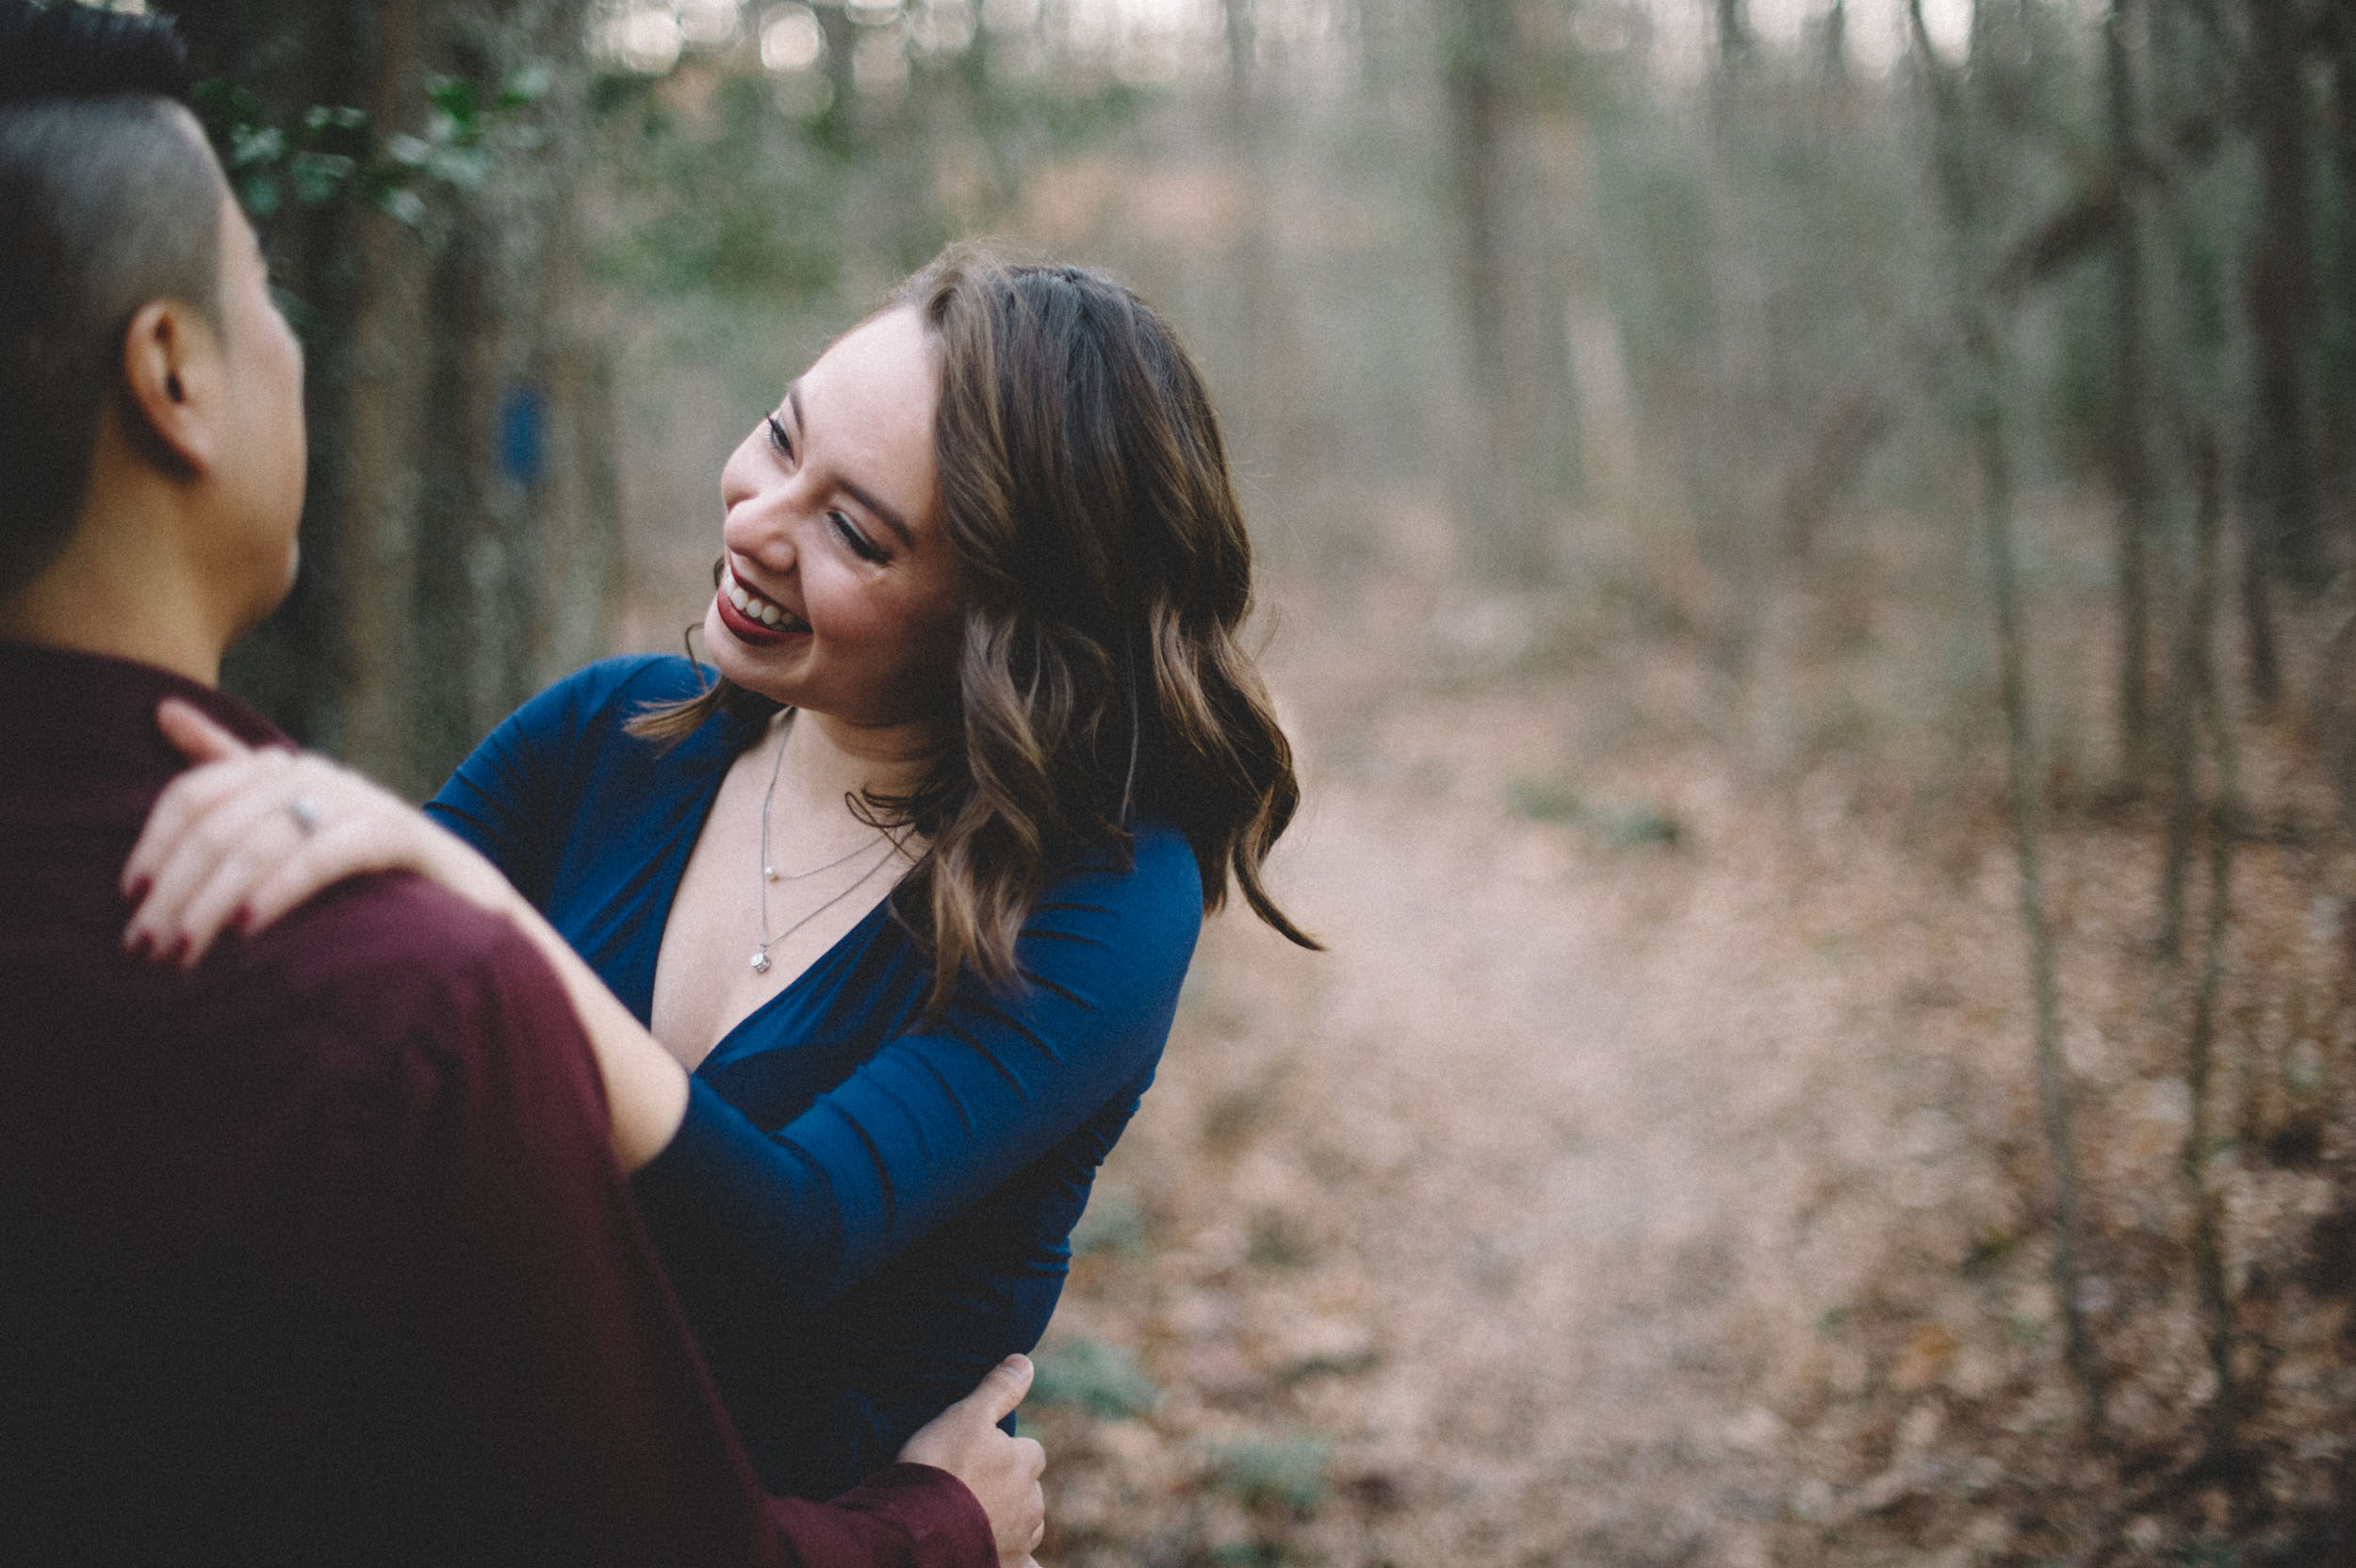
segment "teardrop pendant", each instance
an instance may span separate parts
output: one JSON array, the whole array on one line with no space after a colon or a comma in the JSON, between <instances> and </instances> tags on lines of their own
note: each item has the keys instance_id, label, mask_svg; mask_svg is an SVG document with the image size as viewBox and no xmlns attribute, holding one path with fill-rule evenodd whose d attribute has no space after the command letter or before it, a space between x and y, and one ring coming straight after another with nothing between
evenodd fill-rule
<instances>
[{"instance_id":1,"label":"teardrop pendant","mask_svg":"<svg viewBox=\"0 0 2356 1568\"><path fill-rule=\"evenodd\" d=\"M755 973L766 973L771 966L771 961L765 950L755 952L749 964Z\"/></svg>"}]
</instances>

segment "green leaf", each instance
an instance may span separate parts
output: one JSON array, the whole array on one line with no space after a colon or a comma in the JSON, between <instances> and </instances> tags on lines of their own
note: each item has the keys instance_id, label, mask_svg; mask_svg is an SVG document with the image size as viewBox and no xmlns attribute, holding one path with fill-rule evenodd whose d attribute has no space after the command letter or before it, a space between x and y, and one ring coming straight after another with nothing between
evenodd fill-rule
<instances>
[{"instance_id":1,"label":"green leaf","mask_svg":"<svg viewBox=\"0 0 2356 1568\"><path fill-rule=\"evenodd\" d=\"M1516 812L1527 819L1541 822L1575 822L1586 814L1586 806L1576 792L1556 782L1539 778L1519 778L1508 786L1509 802Z\"/></svg>"},{"instance_id":2,"label":"green leaf","mask_svg":"<svg viewBox=\"0 0 2356 1568\"><path fill-rule=\"evenodd\" d=\"M461 189L471 190L481 188L488 178L493 164L489 153L481 147L441 147L435 150L428 166L429 172L445 182Z\"/></svg>"},{"instance_id":3,"label":"green leaf","mask_svg":"<svg viewBox=\"0 0 2356 1568\"><path fill-rule=\"evenodd\" d=\"M1040 1348L1032 1355L1037 1372L1030 1397L1040 1404L1075 1403L1099 1417L1120 1419L1148 1413L1159 1402L1161 1392L1129 1351L1089 1338L1074 1338Z\"/></svg>"},{"instance_id":4,"label":"green leaf","mask_svg":"<svg viewBox=\"0 0 2356 1568\"><path fill-rule=\"evenodd\" d=\"M1213 1478L1217 1485L1249 1507L1270 1505L1282 1507L1302 1518L1314 1512L1325 1499L1332 1453L1327 1444L1314 1437L1249 1440L1220 1446L1213 1455Z\"/></svg>"},{"instance_id":5,"label":"green leaf","mask_svg":"<svg viewBox=\"0 0 2356 1568\"><path fill-rule=\"evenodd\" d=\"M1655 846L1675 849L1685 841L1685 831L1677 819L1650 806L1639 803L1611 807L1595 813L1595 822L1612 846L1624 849Z\"/></svg>"},{"instance_id":6,"label":"green leaf","mask_svg":"<svg viewBox=\"0 0 2356 1568\"><path fill-rule=\"evenodd\" d=\"M1088 1207L1071 1233L1070 1244L1075 1253L1104 1251L1132 1256L1145 1252L1147 1241L1144 1217L1136 1202L1124 1194L1100 1192Z\"/></svg>"},{"instance_id":7,"label":"green leaf","mask_svg":"<svg viewBox=\"0 0 2356 1568\"><path fill-rule=\"evenodd\" d=\"M249 216L257 222L266 220L277 213L283 204L283 197L276 180L267 172L249 174L237 183L239 203Z\"/></svg>"},{"instance_id":8,"label":"green leaf","mask_svg":"<svg viewBox=\"0 0 2356 1568\"><path fill-rule=\"evenodd\" d=\"M283 157L287 150L284 134L274 127L242 123L230 127L231 154L227 166L234 172L261 164L274 162Z\"/></svg>"},{"instance_id":9,"label":"green leaf","mask_svg":"<svg viewBox=\"0 0 2356 1568\"><path fill-rule=\"evenodd\" d=\"M428 141L408 133L395 133L384 141L384 155L391 162L409 169L422 169L431 162L435 150Z\"/></svg>"},{"instance_id":10,"label":"green leaf","mask_svg":"<svg viewBox=\"0 0 2356 1568\"><path fill-rule=\"evenodd\" d=\"M288 162L288 176L297 198L306 204L317 205L333 199L355 174L357 166L352 158L340 155L307 152L297 153Z\"/></svg>"},{"instance_id":11,"label":"green leaf","mask_svg":"<svg viewBox=\"0 0 2356 1568\"><path fill-rule=\"evenodd\" d=\"M553 73L545 62L533 61L522 66L509 75L495 102L495 108L500 111L511 111L537 102L548 94L552 86Z\"/></svg>"},{"instance_id":12,"label":"green leaf","mask_svg":"<svg viewBox=\"0 0 2356 1568\"><path fill-rule=\"evenodd\" d=\"M480 134L480 107L476 88L471 81L462 77L435 76L427 82L427 95L430 102L466 135Z\"/></svg>"},{"instance_id":13,"label":"green leaf","mask_svg":"<svg viewBox=\"0 0 2356 1568\"><path fill-rule=\"evenodd\" d=\"M411 228L422 228L427 216L426 204L414 191L395 187L389 187L379 191L375 198L375 204L380 211Z\"/></svg>"}]
</instances>

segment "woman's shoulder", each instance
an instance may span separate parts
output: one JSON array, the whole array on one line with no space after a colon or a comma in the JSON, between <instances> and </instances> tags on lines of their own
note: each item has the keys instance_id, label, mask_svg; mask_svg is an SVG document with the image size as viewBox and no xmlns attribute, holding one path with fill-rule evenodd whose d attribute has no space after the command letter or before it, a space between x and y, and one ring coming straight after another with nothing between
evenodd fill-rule
<instances>
[{"instance_id":1,"label":"woman's shoulder","mask_svg":"<svg viewBox=\"0 0 2356 1568\"><path fill-rule=\"evenodd\" d=\"M623 719L633 715L637 705L684 700L697 695L710 678L709 672L676 654L638 654L614 655L593 662L553 683L527 705L529 710L553 698L582 718L622 710Z\"/></svg>"},{"instance_id":2,"label":"woman's shoulder","mask_svg":"<svg viewBox=\"0 0 2356 1568\"><path fill-rule=\"evenodd\" d=\"M698 666L677 655L630 654L599 660L555 681L525 703L507 722L533 737L572 740L618 736L625 725L647 709L692 698L700 693L708 677Z\"/></svg>"},{"instance_id":3,"label":"woman's shoulder","mask_svg":"<svg viewBox=\"0 0 2356 1568\"><path fill-rule=\"evenodd\" d=\"M1025 922L1023 962L1025 972L1055 985L1077 987L1086 993L1147 999L1173 993L1188 964L1203 921L1202 884L1191 844L1173 825L1143 820L1133 824L1127 846L1105 845L1076 857L1060 874L1052 877Z\"/></svg>"},{"instance_id":4,"label":"woman's shoulder","mask_svg":"<svg viewBox=\"0 0 2356 1568\"><path fill-rule=\"evenodd\" d=\"M1106 845L1082 853L1050 883L1041 903L1080 898L1096 900L1118 899L1125 906L1150 908L1183 916L1199 923L1203 903L1200 867L1190 843L1176 826L1162 820L1150 818L1133 823L1127 847Z\"/></svg>"}]
</instances>

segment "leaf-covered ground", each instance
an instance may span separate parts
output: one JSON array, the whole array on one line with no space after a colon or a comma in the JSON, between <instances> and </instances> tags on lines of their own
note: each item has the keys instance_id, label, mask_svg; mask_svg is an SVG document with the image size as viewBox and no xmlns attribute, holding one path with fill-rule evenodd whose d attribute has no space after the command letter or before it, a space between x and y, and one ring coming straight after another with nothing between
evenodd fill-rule
<instances>
[{"instance_id":1,"label":"leaf-covered ground","mask_svg":"<svg viewBox=\"0 0 2356 1568\"><path fill-rule=\"evenodd\" d=\"M1870 595L1906 612L1906 561L1852 563L1858 603L1776 599L1739 689L1672 596L1472 596L1406 573L1369 572L1350 589L1280 593L1269 670L1303 755L1307 805L1276 866L1279 896L1331 951L1305 955L1233 911L1208 925L1159 1081L1103 1176L1027 1421L1050 1444L1051 1564L1767 1564L2356 1561L2344 1521L2356 1392L2347 1306L2356 1269L2342 911L2356 881L2330 796L2313 782L2292 727L2248 737L2251 814L2238 856L2212 1158L2236 1306L2239 1464L2196 1465L2216 1392L2188 1267L2183 997L2155 956L2160 815L2076 783L2070 703L2053 705L2053 900L2091 1231L2084 1298L2110 1380L2108 1426L2089 1441L2060 1362L2050 1262L2051 1176L2035 1092L2023 956L1997 746L1968 673L1943 686L1906 665ZM2049 682L2093 684L2101 628L2047 605Z\"/></svg>"}]
</instances>

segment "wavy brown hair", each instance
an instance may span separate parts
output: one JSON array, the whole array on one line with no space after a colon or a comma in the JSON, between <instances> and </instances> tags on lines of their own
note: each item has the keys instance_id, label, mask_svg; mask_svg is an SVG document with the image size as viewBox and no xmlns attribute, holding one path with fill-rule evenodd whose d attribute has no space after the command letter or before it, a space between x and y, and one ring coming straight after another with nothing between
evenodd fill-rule
<instances>
[{"instance_id":1,"label":"wavy brown hair","mask_svg":"<svg viewBox=\"0 0 2356 1568\"><path fill-rule=\"evenodd\" d=\"M952 736L915 788L901 796L860 795L852 808L882 826L914 829L930 846L893 892L893 908L932 959L931 1011L944 1007L962 971L1002 988L1017 980L1015 941L1051 875L1088 850L1129 854L1133 821L1159 817L1186 836L1199 866L1206 913L1223 906L1231 882L1260 919L1300 945L1317 948L1268 895L1261 867L1299 804L1290 749L1238 632L1251 605L1251 547L1203 379L1162 318L1124 285L1083 268L1013 263L957 246L896 290L887 308L915 309L928 333L941 383L933 439L942 525L962 569L966 598ZM632 731L659 741L683 737L718 711L764 718L778 705L723 678L697 698L644 714Z\"/></svg>"}]
</instances>

